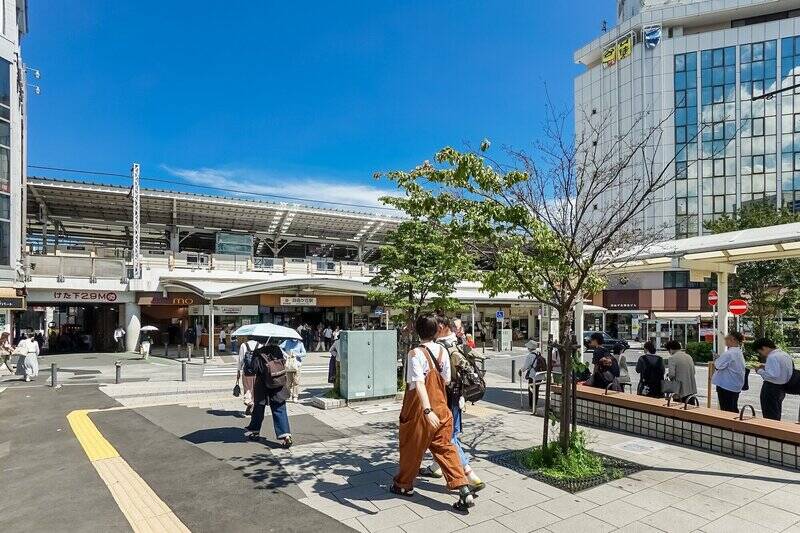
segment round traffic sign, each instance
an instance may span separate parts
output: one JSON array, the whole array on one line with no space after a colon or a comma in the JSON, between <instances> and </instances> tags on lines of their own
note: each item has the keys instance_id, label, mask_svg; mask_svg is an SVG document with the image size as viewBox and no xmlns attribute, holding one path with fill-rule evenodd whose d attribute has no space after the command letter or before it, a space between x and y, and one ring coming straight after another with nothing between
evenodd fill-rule
<instances>
[{"instance_id":1,"label":"round traffic sign","mask_svg":"<svg viewBox=\"0 0 800 533\"><path fill-rule=\"evenodd\" d=\"M745 314L748 310L748 305L747 301L740 299L736 299L729 302L728 308L729 312L736 316Z\"/></svg>"},{"instance_id":2,"label":"round traffic sign","mask_svg":"<svg viewBox=\"0 0 800 533\"><path fill-rule=\"evenodd\" d=\"M718 301L718 292L715 290L711 290L708 294L708 301L709 305L713 306L717 305Z\"/></svg>"}]
</instances>

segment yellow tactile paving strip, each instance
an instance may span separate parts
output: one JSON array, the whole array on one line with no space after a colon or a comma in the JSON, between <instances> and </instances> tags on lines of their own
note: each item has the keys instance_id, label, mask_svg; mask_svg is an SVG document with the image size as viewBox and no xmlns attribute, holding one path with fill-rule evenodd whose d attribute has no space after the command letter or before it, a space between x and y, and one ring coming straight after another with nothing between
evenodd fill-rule
<instances>
[{"instance_id":1,"label":"yellow tactile paving strip","mask_svg":"<svg viewBox=\"0 0 800 533\"><path fill-rule=\"evenodd\" d=\"M136 533L165 532L186 532L190 531L171 510L119 454L116 450L102 435L88 416L94 410L77 410L69 413L67 419L76 437L82 446L90 461L111 493L118 506Z\"/></svg>"}]
</instances>

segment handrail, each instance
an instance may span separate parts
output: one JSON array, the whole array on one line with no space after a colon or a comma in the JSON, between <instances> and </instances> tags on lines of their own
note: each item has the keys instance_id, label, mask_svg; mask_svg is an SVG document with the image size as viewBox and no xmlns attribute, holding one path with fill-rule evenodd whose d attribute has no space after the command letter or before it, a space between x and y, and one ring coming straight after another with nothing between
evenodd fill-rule
<instances>
[{"instance_id":1,"label":"handrail","mask_svg":"<svg viewBox=\"0 0 800 533\"><path fill-rule=\"evenodd\" d=\"M671 407L671 402L672 398L673 398L671 393L664 393L667 401L666 407Z\"/></svg>"},{"instance_id":2,"label":"handrail","mask_svg":"<svg viewBox=\"0 0 800 533\"><path fill-rule=\"evenodd\" d=\"M693 405L697 407L701 406L700 405L699 400L696 394L691 394L685 398L684 403L683 410L688 410L688 406L692 401L693 400L694 401Z\"/></svg>"},{"instance_id":3,"label":"handrail","mask_svg":"<svg viewBox=\"0 0 800 533\"><path fill-rule=\"evenodd\" d=\"M612 385L614 385L614 382L612 381L605 387L605 391L604 395L608 395L609 390ZM617 383L618 385L620 384L618 383Z\"/></svg>"},{"instance_id":4,"label":"handrail","mask_svg":"<svg viewBox=\"0 0 800 533\"><path fill-rule=\"evenodd\" d=\"M744 420L744 415L745 409L749 407L751 412L751 418L756 418L755 410L753 406L750 404L746 404L740 409L739 414L739 419L740 421Z\"/></svg>"}]
</instances>

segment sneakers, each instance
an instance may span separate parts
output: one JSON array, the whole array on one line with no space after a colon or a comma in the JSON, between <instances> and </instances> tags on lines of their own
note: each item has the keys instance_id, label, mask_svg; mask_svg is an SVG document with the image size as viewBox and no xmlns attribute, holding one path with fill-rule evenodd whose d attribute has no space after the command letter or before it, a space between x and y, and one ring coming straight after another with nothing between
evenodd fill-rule
<instances>
[{"instance_id":1,"label":"sneakers","mask_svg":"<svg viewBox=\"0 0 800 533\"><path fill-rule=\"evenodd\" d=\"M420 477L430 478L434 478L438 479L444 477L440 467L434 463L432 464L420 469L419 474Z\"/></svg>"}]
</instances>

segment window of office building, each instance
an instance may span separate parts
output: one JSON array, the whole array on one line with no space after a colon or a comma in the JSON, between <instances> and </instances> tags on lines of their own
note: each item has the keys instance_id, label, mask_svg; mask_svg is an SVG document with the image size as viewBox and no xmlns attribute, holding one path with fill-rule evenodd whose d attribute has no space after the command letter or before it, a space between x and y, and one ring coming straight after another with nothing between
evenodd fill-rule
<instances>
[{"instance_id":1,"label":"window of office building","mask_svg":"<svg viewBox=\"0 0 800 533\"><path fill-rule=\"evenodd\" d=\"M736 206L736 144L734 140L736 135L736 47L701 51L701 188L703 223L707 222L734 211Z\"/></svg>"},{"instance_id":2,"label":"window of office building","mask_svg":"<svg viewBox=\"0 0 800 533\"><path fill-rule=\"evenodd\" d=\"M676 225L676 237L685 237L698 234L698 209L697 120L697 53L676 54L674 58L675 120L675 139L676 159L675 163L676 191L675 197Z\"/></svg>"},{"instance_id":3,"label":"window of office building","mask_svg":"<svg viewBox=\"0 0 800 533\"><path fill-rule=\"evenodd\" d=\"M11 86L10 73L10 62L0 59L0 265L6 266L10 265L10 250L11 246L10 239L10 198L9 194L11 177L11 144L10 101Z\"/></svg>"},{"instance_id":4,"label":"window of office building","mask_svg":"<svg viewBox=\"0 0 800 533\"><path fill-rule=\"evenodd\" d=\"M740 46L740 92L741 120L740 124L741 176L741 204L746 205L750 202L767 200L775 203L777 181L776 136L777 124L775 99L761 99L753 101L752 98L776 90L777 64L776 58L777 42L773 40Z\"/></svg>"},{"instance_id":5,"label":"window of office building","mask_svg":"<svg viewBox=\"0 0 800 533\"><path fill-rule=\"evenodd\" d=\"M800 88L793 91L787 91L781 94L780 99L782 126L781 152L782 158L782 191L781 196L783 205L795 211L800 211ZM781 88L785 89L800 83L800 37L782 39L781 46Z\"/></svg>"}]
</instances>

